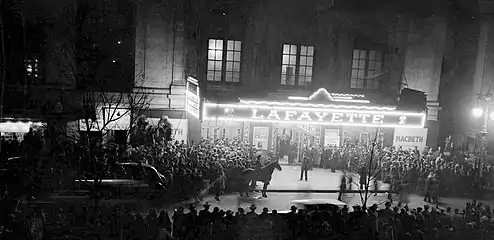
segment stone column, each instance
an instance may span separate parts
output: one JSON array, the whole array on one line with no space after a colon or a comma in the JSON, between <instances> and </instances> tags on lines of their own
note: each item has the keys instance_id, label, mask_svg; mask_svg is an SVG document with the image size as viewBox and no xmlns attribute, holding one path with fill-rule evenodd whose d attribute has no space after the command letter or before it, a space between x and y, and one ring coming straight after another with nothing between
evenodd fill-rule
<instances>
[{"instance_id":1,"label":"stone column","mask_svg":"<svg viewBox=\"0 0 494 240\"><path fill-rule=\"evenodd\" d=\"M404 70L403 81L407 84L409 88L425 92L427 95L427 120L426 127L428 128L427 145L436 148L438 139L439 129L438 115L441 108L439 101L439 88L445 41L447 30L447 25L446 20L441 17L432 16L427 18L419 19L413 22L408 35L406 52L404 59Z\"/></svg>"}]
</instances>

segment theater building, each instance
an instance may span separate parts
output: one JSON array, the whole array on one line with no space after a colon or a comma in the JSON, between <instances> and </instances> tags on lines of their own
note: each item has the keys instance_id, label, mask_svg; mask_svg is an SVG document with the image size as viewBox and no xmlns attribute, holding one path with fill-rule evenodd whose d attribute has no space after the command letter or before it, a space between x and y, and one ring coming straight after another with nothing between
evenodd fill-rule
<instances>
[{"instance_id":1,"label":"theater building","mask_svg":"<svg viewBox=\"0 0 494 240\"><path fill-rule=\"evenodd\" d=\"M152 110L156 116L167 115L173 119L187 119L187 140L237 138L254 143L265 149L275 148L279 139L313 145L342 145L348 138L368 142L376 134L386 144L438 147L441 105L439 97L444 61L448 58L449 36L454 29L453 15L455 8L443 1L417 6L409 1L398 1L362 5L360 1L303 1L289 0L221 1L177 1L165 5L148 2L139 5L136 14L136 65L144 74L144 84L153 94ZM423 92L427 97L422 110L400 110L400 95L405 88ZM187 79L194 79L194 94L189 94Z\"/></svg>"},{"instance_id":2,"label":"theater building","mask_svg":"<svg viewBox=\"0 0 494 240\"><path fill-rule=\"evenodd\" d=\"M424 128L426 120L425 112L400 111L393 107L373 104L362 95L334 93L329 93L326 89L321 88L309 96L289 96L285 99L266 98L262 99L248 99L240 98L238 102L230 102L214 103L206 101L203 105L203 136L210 139L227 138L236 138L253 144L257 149L276 151L282 141L288 140L291 144L300 147L310 147L314 146L327 147L339 147L349 141L356 141L365 145L376 141L387 146L392 145L395 138L395 129L416 132L409 136L397 135L395 140L415 143L417 147L425 147L425 141Z\"/></svg>"}]
</instances>

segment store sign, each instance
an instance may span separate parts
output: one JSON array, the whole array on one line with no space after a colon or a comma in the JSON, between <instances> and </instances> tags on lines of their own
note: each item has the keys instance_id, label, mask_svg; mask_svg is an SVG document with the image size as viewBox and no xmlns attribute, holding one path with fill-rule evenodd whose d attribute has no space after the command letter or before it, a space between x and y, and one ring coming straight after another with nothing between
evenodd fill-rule
<instances>
[{"instance_id":1,"label":"store sign","mask_svg":"<svg viewBox=\"0 0 494 240\"><path fill-rule=\"evenodd\" d=\"M187 79L186 92L186 111L196 118L200 118L200 103L199 88L198 81L195 79L190 77Z\"/></svg>"},{"instance_id":2,"label":"store sign","mask_svg":"<svg viewBox=\"0 0 494 240\"><path fill-rule=\"evenodd\" d=\"M325 129L324 136L324 146L330 146L339 147L340 145L340 130L338 129Z\"/></svg>"},{"instance_id":3,"label":"store sign","mask_svg":"<svg viewBox=\"0 0 494 240\"><path fill-rule=\"evenodd\" d=\"M426 145L427 135L427 128L418 129L396 128L394 132L394 136L393 145L396 147L401 147L404 149L413 149L416 147L421 151L425 150Z\"/></svg>"},{"instance_id":4,"label":"store sign","mask_svg":"<svg viewBox=\"0 0 494 240\"><path fill-rule=\"evenodd\" d=\"M103 112L104 122L106 122L105 130L126 130L130 129L130 114L131 110L130 109L111 107L107 107L109 108L103 108Z\"/></svg>"},{"instance_id":5,"label":"store sign","mask_svg":"<svg viewBox=\"0 0 494 240\"><path fill-rule=\"evenodd\" d=\"M91 119L87 119L87 122L86 119L80 119L79 122L79 130L82 131L88 131L89 128L89 131L102 131L103 123L101 119L95 120L97 121L92 121Z\"/></svg>"},{"instance_id":6,"label":"store sign","mask_svg":"<svg viewBox=\"0 0 494 240\"><path fill-rule=\"evenodd\" d=\"M367 110L339 109L310 108L292 107L275 107L258 105L226 104L212 104L206 103L204 110L205 119L210 119L236 121L267 122L305 124L326 125L362 126L373 127L384 127L423 128L426 117L425 113L404 112L396 111L371 111Z\"/></svg>"},{"instance_id":7,"label":"store sign","mask_svg":"<svg viewBox=\"0 0 494 240\"><path fill-rule=\"evenodd\" d=\"M256 148L260 150L268 150L268 140L269 128L267 127L254 127L253 130L253 137L254 143Z\"/></svg>"},{"instance_id":8,"label":"store sign","mask_svg":"<svg viewBox=\"0 0 494 240\"><path fill-rule=\"evenodd\" d=\"M172 136L173 140L181 142L182 140L186 143L187 143L188 137L188 120L186 119L169 119L169 121L172 125L173 130L172 132Z\"/></svg>"}]
</instances>

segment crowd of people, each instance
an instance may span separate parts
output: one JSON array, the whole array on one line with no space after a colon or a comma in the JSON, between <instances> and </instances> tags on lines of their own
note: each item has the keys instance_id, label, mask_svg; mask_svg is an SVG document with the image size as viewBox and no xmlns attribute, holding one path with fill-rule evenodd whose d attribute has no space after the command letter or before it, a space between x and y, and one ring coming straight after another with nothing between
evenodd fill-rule
<instances>
[{"instance_id":1,"label":"crowd of people","mask_svg":"<svg viewBox=\"0 0 494 240\"><path fill-rule=\"evenodd\" d=\"M426 195L426 200L433 200L440 196L452 195L457 196L461 195L471 197L485 189L494 186L494 168L490 163L476 161L476 155L472 156L453 149L444 152L441 148L421 152L416 148L412 150L405 150L401 148L375 146L374 148L353 142L348 142L341 148L327 147L322 150L315 148L306 149L306 155L309 159L309 169L316 167L358 173L361 179L370 178L377 181L391 184L396 190L400 189L410 191L414 191ZM315 161L314 156L322 158Z\"/></svg>"},{"instance_id":2,"label":"crowd of people","mask_svg":"<svg viewBox=\"0 0 494 240\"><path fill-rule=\"evenodd\" d=\"M306 148L303 159L309 159L307 169L318 167L358 173L362 175L372 175L373 180L389 183L396 188L406 188L411 191L426 195L426 200L434 201L439 196L450 194L457 196L461 194L471 197L476 193L471 189L489 187L493 184L494 167L486 163L481 163L481 171L477 170L476 162L461 152L455 150L446 155L440 148L423 152L417 150L404 150L400 148L386 147L373 149L365 145L353 143L339 148L312 149ZM231 140L204 140L199 144L190 146L177 142L167 149L168 161L159 161L149 162L167 177L170 188L184 196L188 196L199 193L207 183L219 183L212 186L217 191L236 191L238 178L236 170L250 168L254 169L258 166L256 150L239 141ZM264 162L278 160L284 157L274 154L269 157L263 157ZM292 164L302 164L303 160L299 161ZM373 161L370 160L369 155L373 155ZM314 160L316 156L320 160ZM479 184L475 185L477 180Z\"/></svg>"},{"instance_id":3,"label":"crowd of people","mask_svg":"<svg viewBox=\"0 0 494 240\"><path fill-rule=\"evenodd\" d=\"M433 201L438 196L447 193L468 193L478 179L478 187L487 187L492 185L493 166L483 162L479 172L475 161L460 152L452 150L447 152L437 149L424 152L388 147L376 147L350 142L341 147L311 148L306 147L302 152L306 169L318 167L358 173L366 176L373 174L377 181L387 182L394 186L403 185L424 195L424 200ZM263 157L260 163L256 149L247 144L234 140L204 140L199 143L188 146L183 142L176 142L167 146L160 155L167 159L157 158L152 154L145 155L138 149L134 152L141 152L139 158L157 168L167 179L166 187L170 194L183 198L188 198L214 191L218 198L225 191L236 191L237 169L258 168L262 163L283 158L279 153ZM297 228L290 227L291 221L288 215L279 216L276 211L245 214L240 210L235 214L229 211L214 210L206 222L202 217L193 217L194 211L181 217L182 212L179 208L175 213L173 229L167 231L179 239L192 239L200 233L205 236L204 231L211 235L220 228L223 234L232 234L228 227L245 220L251 215L256 217L270 219L268 224L257 224L262 227L269 226L274 229L274 236L279 236L275 219L283 219L284 233L290 228L295 235L318 234L325 231L329 234L353 234L351 227L365 222L360 218L373 219L377 213L375 207L364 209L356 207L353 211L330 209L330 214L317 212L309 214L297 213ZM388 225L377 227L367 222L365 228L357 228L374 236L373 228L380 228L379 234L392 233L395 239L409 239L409 237L437 232L442 227L451 225L443 224L444 216L461 215L462 222L472 222L478 225L481 218L492 218L490 208L480 208L476 203L464 209L464 215L446 210L437 212L430 209L392 209L399 214L389 218ZM321 220L321 216L336 216L343 219L341 226L334 226ZM181 222L186 223L192 218L201 223L191 231L186 228L179 227ZM400 220L402 226L396 227L391 231L382 231ZM428 222L423 215L429 215L436 219ZM131 214L134 220L145 219L136 214ZM127 229L125 234L138 234ZM209 227L199 227L208 221ZM411 223L405 216L415 220ZM292 164L297 164L296 160L291 160ZM311 224L305 225L310 220Z\"/></svg>"},{"instance_id":4,"label":"crowd of people","mask_svg":"<svg viewBox=\"0 0 494 240\"><path fill-rule=\"evenodd\" d=\"M211 208L207 201L199 211L193 204L186 209L181 207L170 213L165 210L158 211L153 209L145 214L123 206L109 208L84 206L80 207L54 208L48 212L45 208L32 208L29 212L31 217L25 218L21 215L10 215L12 221L0 231L2 239L175 239L179 240L186 239L319 239L380 239L387 240L460 239L493 239L493 214L489 206L474 201L467 204L464 209L436 208L425 205L412 210L407 207L394 207L388 202L380 210L376 204L369 207L353 206L351 210L348 206L339 207L331 205L321 206L310 211L292 206L289 212L281 212L265 208L259 209L253 204L247 209L239 208L235 211L227 209Z\"/></svg>"}]
</instances>

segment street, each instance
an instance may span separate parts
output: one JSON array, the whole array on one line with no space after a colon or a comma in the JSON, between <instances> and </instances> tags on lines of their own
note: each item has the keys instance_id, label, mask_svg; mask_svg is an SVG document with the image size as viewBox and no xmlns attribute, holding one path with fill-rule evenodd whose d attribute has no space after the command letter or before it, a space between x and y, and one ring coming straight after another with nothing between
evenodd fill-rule
<instances>
[{"instance_id":1,"label":"street","mask_svg":"<svg viewBox=\"0 0 494 240\"><path fill-rule=\"evenodd\" d=\"M217 201L212 197L205 197L202 201L211 204L211 208L218 207L221 209L228 209L235 210L240 207L244 208L248 208L251 204L255 204L260 211L264 206L269 209L286 210L290 209L292 200L305 199L337 199L339 193L268 193L268 198L262 198L258 192L250 193L249 197L240 197L238 193L224 195L220 197L221 201ZM271 183L267 189L276 190L338 190L343 173L339 171L334 173L327 169L322 169L314 168L314 170L308 172L308 181L299 181L300 177L300 166L296 166L282 165L282 171L275 170L273 174ZM356 193L347 194L343 200L350 206L362 204L360 194ZM372 195L367 205L378 204L386 200L386 194L382 193L375 196ZM186 208L194 201L192 200L167 208L171 210L179 206L183 206ZM390 186L384 184L378 189L385 190ZM359 182L358 175L354 174L354 182ZM262 188L262 182L258 182L257 187L258 189ZM354 183L353 189L359 188Z\"/></svg>"},{"instance_id":2,"label":"street","mask_svg":"<svg viewBox=\"0 0 494 240\"><path fill-rule=\"evenodd\" d=\"M207 202L211 205L211 209L215 207L227 210L235 210L240 207L246 209L252 204L256 205L260 212L264 206L271 211L272 209L281 210L289 210L293 200L304 199L337 199L339 193L267 193L268 198L262 198L258 192L254 192L248 197L241 197L236 193L224 195L220 197L220 201L216 201L213 196L209 196L205 197L200 205ZM308 172L308 181L299 181L300 177L300 166L296 166L282 165L282 171L275 170L273 174L273 178L268 189L287 190L338 190L342 174L339 170L334 173L326 169L315 169ZM441 198L441 207L451 206L453 208L463 208L466 202L471 201L471 199L455 198ZM363 204L359 193L350 193L345 195L343 202L347 203L350 207ZM410 194L408 207L415 208L427 204L432 206L434 204L423 202L423 196L416 194ZM368 206L374 204L383 205L387 200L387 194L383 193L378 193L377 195L371 194L367 203ZM170 212L180 206L187 209L189 205L194 203L193 199L165 208ZM378 190L386 190L390 186L387 184L382 184ZM354 182L359 182L358 175L354 174ZM262 188L262 183L258 182L257 189ZM494 201L484 202L486 204L494 205ZM354 183L353 189L358 189ZM396 196L394 202L395 205L397 203ZM198 209L202 209L202 206L197 206Z\"/></svg>"}]
</instances>

